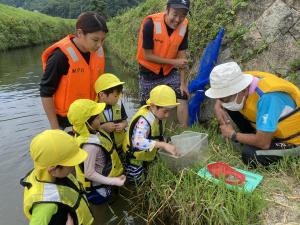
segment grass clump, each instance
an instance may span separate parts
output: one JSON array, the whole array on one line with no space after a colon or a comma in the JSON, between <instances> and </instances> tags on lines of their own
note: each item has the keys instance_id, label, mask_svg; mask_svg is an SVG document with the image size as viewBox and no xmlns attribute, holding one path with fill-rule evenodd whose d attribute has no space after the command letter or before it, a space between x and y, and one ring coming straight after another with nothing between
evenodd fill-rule
<instances>
[{"instance_id":1,"label":"grass clump","mask_svg":"<svg viewBox=\"0 0 300 225\"><path fill-rule=\"evenodd\" d=\"M30 46L57 40L65 35L74 32L75 20L65 19L54 17L48 16L37 12L33 12L0 4L0 27L1 31L0 36L0 50L3 50L28 46Z\"/></svg>"},{"instance_id":2,"label":"grass clump","mask_svg":"<svg viewBox=\"0 0 300 225\"><path fill-rule=\"evenodd\" d=\"M242 191L234 191L227 189L224 184L215 184L207 180L200 178L197 174L198 170L207 164L203 162L199 162L189 169L184 169L176 173L172 173L166 166L163 161L159 160L150 166L147 178L143 184L137 188L137 197L131 200L140 208L135 212L149 224L212 224L239 224L243 225L256 224L261 224L262 220L261 215L262 211L266 208L267 202L263 196L262 187L258 187L252 194L248 194ZM210 138L209 143L210 161L223 161L230 165L245 169L245 167L239 159L239 153L236 152L230 143L226 141L219 135L215 135L217 131L215 126L210 124L209 135ZM195 126L190 130L202 132L207 129L199 126ZM179 134L182 130L175 130L178 132L172 131Z\"/></svg>"}]
</instances>

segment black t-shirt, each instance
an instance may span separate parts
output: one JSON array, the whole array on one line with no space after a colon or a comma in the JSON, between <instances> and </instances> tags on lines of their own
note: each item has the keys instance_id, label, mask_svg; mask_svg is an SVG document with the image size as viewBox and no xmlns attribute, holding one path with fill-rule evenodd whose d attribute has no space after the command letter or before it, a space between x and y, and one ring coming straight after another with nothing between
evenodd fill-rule
<instances>
[{"instance_id":1,"label":"black t-shirt","mask_svg":"<svg viewBox=\"0 0 300 225\"><path fill-rule=\"evenodd\" d=\"M143 42L142 47L145 49L154 49L154 43L153 39L154 31L154 24L152 19L150 18L144 23L143 32ZM183 39L180 45L178 51L185 50L188 48L188 27L187 30ZM140 65L140 72L144 75L150 74L149 75L153 74L153 72L144 67L145 66ZM169 36L171 36L174 31L175 30L171 28L165 23L167 30ZM160 76L164 76L163 73L162 68L159 74Z\"/></svg>"},{"instance_id":2,"label":"black t-shirt","mask_svg":"<svg viewBox=\"0 0 300 225\"><path fill-rule=\"evenodd\" d=\"M56 91L57 89L62 76L67 74L69 69L69 65L67 56L60 50L62 49L56 48L50 55L47 60L46 67L43 75L42 76L40 84L40 96L43 97L52 97ZM90 52L82 53L74 43L72 39L71 40L85 60L89 65L90 56Z\"/></svg>"},{"instance_id":3,"label":"black t-shirt","mask_svg":"<svg viewBox=\"0 0 300 225\"><path fill-rule=\"evenodd\" d=\"M46 67L43 75L42 76L40 84L40 96L43 97L52 97L56 91L61 80L62 76L67 74L70 66L68 62L68 58L67 57L62 51L59 47L50 54L48 58L46 63ZM57 115L58 122L61 127L64 128L72 125L68 121L67 117L64 117ZM90 56L90 52L85 53L81 51L80 50L75 44L71 38L72 43L76 46L76 47L87 63L88 64L89 64Z\"/></svg>"}]
</instances>

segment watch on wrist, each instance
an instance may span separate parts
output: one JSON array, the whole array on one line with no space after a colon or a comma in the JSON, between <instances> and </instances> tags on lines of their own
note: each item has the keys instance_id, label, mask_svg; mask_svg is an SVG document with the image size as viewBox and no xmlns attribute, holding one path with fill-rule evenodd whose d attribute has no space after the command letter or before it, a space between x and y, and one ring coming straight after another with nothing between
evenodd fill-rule
<instances>
[{"instance_id":1,"label":"watch on wrist","mask_svg":"<svg viewBox=\"0 0 300 225\"><path fill-rule=\"evenodd\" d=\"M234 130L230 137L231 140L235 142L237 142L237 134Z\"/></svg>"}]
</instances>

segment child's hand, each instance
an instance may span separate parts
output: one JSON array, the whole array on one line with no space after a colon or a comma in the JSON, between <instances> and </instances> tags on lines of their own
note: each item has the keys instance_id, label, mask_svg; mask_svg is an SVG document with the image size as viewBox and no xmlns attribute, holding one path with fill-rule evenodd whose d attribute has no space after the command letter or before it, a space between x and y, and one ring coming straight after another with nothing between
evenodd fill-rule
<instances>
[{"instance_id":1,"label":"child's hand","mask_svg":"<svg viewBox=\"0 0 300 225\"><path fill-rule=\"evenodd\" d=\"M126 180L126 176L124 175L120 175L122 176L116 177L111 178L113 179L111 183L111 185L117 186L121 186L124 185L124 184Z\"/></svg>"},{"instance_id":2,"label":"child's hand","mask_svg":"<svg viewBox=\"0 0 300 225\"><path fill-rule=\"evenodd\" d=\"M176 150L176 146L168 143L165 143L163 149L169 153L174 156L176 156L177 152Z\"/></svg>"},{"instance_id":3,"label":"child's hand","mask_svg":"<svg viewBox=\"0 0 300 225\"><path fill-rule=\"evenodd\" d=\"M116 123L115 126L115 131L120 132L124 130L127 124L127 123L122 122L120 123Z\"/></svg>"},{"instance_id":4,"label":"child's hand","mask_svg":"<svg viewBox=\"0 0 300 225\"><path fill-rule=\"evenodd\" d=\"M109 133L113 132L114 130L115 132L115 124L112 122L109 122L102 124L100 127L105 131Z\"/></svg>"}]
</instances>

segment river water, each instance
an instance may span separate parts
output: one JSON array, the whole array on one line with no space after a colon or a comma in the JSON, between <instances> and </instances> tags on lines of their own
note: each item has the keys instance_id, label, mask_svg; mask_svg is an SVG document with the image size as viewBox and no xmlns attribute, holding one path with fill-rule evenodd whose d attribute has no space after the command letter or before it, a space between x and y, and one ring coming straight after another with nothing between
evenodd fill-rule
<instances>
[{"instance_id":1,"label":"river water","mask_svg":"<svg viewBox=\"0 0 300 225\"><path fill-rule=\"evenodd\" d=\"M33 166L29 152L29 145L32 138L37 134L50 127L47 119L42 107L39 95L39 81L42 73L41 58L41 53L48 46L37 46L29 48L13 50L0 53L0 141L1 145L0 154L0 177L2 181L0 199L0 224L19 225L28 223L23 213L23 189L19 183L20 178L26 174ZM141 224L138 222L133 222L135 219L127 212L125 200L118 199L109 207L105 205L93 208L96 219L96 224ZM112 72L119 76L121 80L127 81L132 78L123 71L124 66L116 57L109 55L106 50L106 72ZM131 118L139 105L136 100L129 96L124 96L123 101L129 118Z\"/></svg>"}]
</instances>

